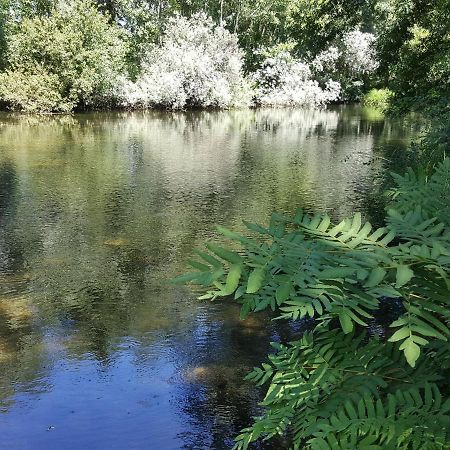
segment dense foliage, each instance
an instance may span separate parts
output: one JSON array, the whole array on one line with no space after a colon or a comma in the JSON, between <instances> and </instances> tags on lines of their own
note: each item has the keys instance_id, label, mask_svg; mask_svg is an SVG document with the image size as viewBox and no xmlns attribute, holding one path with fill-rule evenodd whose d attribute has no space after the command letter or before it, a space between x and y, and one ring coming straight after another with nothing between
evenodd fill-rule
<instances>
[{"instance_id":1,"label":"dense foliage","mask_svg":"<svg viewBox=\"0 0 450 450\"><path fill-rule=\"evenodd\" d=\"M0 101L9 108L27 111L68 111L76 109L111 106L184 108L189 107L228 107L248 104L251 96L255 104L322 106L330 102L359 100L371 88L389 88L394 94L390 103L403 112L414 106L422 111L434 108L435 104L444 101L448 106L450 75L449 69L450 41L447 23L450 12L448 1L386 0L357 1L305 0L211 1L183 0L158 1L98 0L0 0Z\"/></svg>"},{"instance_id":2,"label":"dense foliage","mask_svg":"<svg viewBox=\"0 0 450 450\"><path fill-rule=\"evenodd\" d=\"M339 99L341 88L340 83L329 79L321 87L317 80L312 78L313 73L309 64L303 61L294 59L288 52L281 52L275 56L266 58L262 63L261 68L256 71L254 75L254 80L257 88L255 92L258 104L266 106L320 106Z\"/></svg>"},{"instance_id":3,"label":"dense foliage","mask_svg":"<svg viewBox=\"0 0 450 450\"><path fill-rule=\"evenodd\" d=\"M70 111L76 106L81 107L92 106L103 102L124 68L125 44L121 38L121 31L116 27L110 26L106 17L98 12L95 6L88 0L73 0L53 10L49 16L39 16L24 19L8 42L8 69L0 75L0 98L15 109L32 112L37 111Z\"/></svg>"},{"instance_id":4,"label":"dense foliage","mask_svg":"<svg viewBox=\"0 0 450 450\"><path fill-rule=\"evenodd\" d=\"M304 333L291 343L274 344L275 352L261 368L256 368L247 378L261 385L269 385L262 405L267 412L237 438L236 448L246 448L251 441L286 433L295 448L327 449L362 448L378 449L401 448L437 449L450 447L450 398L448 388L450 369L450 308L450 160L445 159L429 179L420 179L412 171L403 177L396 175L397 187L390 193L392 200L387 211L385 227L374 229L369 222L363 223L360 213L335 225L327 215L309 215L300 211L292 218L274 214L268 228L253 224L246 225L256 236L245 236L220 228L224 235L242 247L240 252L208 243L209 253L197 252L202 260L190 262L197 271L181 276L178 281L195 283L209 288L202 299L233 296L242 306L242 316L269 308L277 312L280 320L302 321ZM391 322L384 327L380 321L389 309L393 314Z\"/></svg>"},{"instance_id":5,"label":"dense foliage","mask_svg":"<svg viewBox=\"0 0 450 450\"><path fill-rule=\"evenodd\" d=\"M450 94L450 29L448 25L450 14L450 3L446 0L429 1L419 0L381 0L375 3L375 8L377 31L379 38L377 44L380 61L380 76L383 80L384 85L389 87L395 93L397 108L404 110L413 107L422 111L424 107L430 107L444 100L448 105Z\"/></svg>"},{"instance_id":6,"label":"dense foliage","mask_svg":"<svg viewBox=\"0 0 450 450\"><path fill-rule=\"evenodd\" d=\"M265 57L254 74L256 102L261 105L280 106L321 106L340 100L357 100L367 80L367 76L374 72L378 65L373 46L374 40L374 35L355 30L344 34L341 39L336 40L332 45L318 53L311 61L294 58L287 48L277 47L266 50Z\"/></svg>"},{"instance_id":7,"label":"dense foliage","mask_svg":"<svg viewBox=\"0 0 450 450\"><path fill-rule=\"evenodd\" d=\"M393 94L393 92L388 89L372 89L366 93L362 99L362 103L367 106L375 108L379 110L384 111L388 108Z\"/></svg>"},{"instance_id":8,"label":"dense foliage","mask_svg":"<svg viewBox=\"0 0 450 450\"><path fill-rule=\"evenodd\" d=\"M293 42L300 55L319 52L344 32L351 30L361 24L365 30L370 26L371 10L371 1L362 0L228 0L171 0L164 2L152 0L137 1L133 0L98 0L101 9L108 12L117 23L121 23L135 35L137 42L148 39L150 35L145 33L136 37L135 31L154 29L157 33L161 32L166 21L176 13L189 17L199 12L206 13L216 23L225 22L228 30L237 34L240 46L247 55L247 65L254 67L254 50L260 47L269 47L287 42Z\"/></svg>"},{"instance_id":9,"label":"dense foliage","mask_svg":"<svg viewBox=\"0 0 450 450\"><path fill-rule=\"evenodd\" d=\"M449 11L445 0L435 3L406 0L345 1L287 0L230 1L212 0L208 2L173 0L167 2L115 0L0 0L0 71L0 101L9 108L30 111L54 112L106 106L147 107L159 106L172 108L199 107L228 107L248 104L251 96L256 104L279 105L322 105L332 102L357 100L372 87L388 87L395 92L395 101L416 96L435 97L448 93L448 32L444 24ZM405 75L414 63L414 80ZM415 64L424 59L426 64Z\"/></svg>"}]
</instances>

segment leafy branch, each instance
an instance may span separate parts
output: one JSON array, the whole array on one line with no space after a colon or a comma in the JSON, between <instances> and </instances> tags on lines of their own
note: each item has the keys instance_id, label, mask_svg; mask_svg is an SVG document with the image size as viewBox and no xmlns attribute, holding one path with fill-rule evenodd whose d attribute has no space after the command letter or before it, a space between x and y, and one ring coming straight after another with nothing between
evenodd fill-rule
<instances>
[{"instance_id":1,"label":"leafy branch","mask_svg":"<svg viewBox=\"0 0 450 450\"><path fill-rule=\"evenodd\" d=\"M220 226L219 231L242 250L237 251L207 243L208 253L198 252L199 260L189 262L196 271L177 277L176 282L190 282L204 286L207 292L200 298L214 300L221 297L232 297L241 304L241 316L269 308L278 313L277 319L299 320L305 318L314 319L312 329L299 340L285 345L274 344L277 350L261 368L257 368L246 378L260 385L269 384L263 404L267 413L236 438L236 447L245 449L252 441L288 433L294 448L331 449L366 448L450 448L448 384L450 353L450 220L448 199L450 192L450 161L445 159L429 179L422 179L410 172L404 177L395 176L398 188L390 193L392 200L387 211L386 226L374 229L369 222L363 222L360 213L335 225L327 214L307 215L300 209L293 218L273 213L268 227L246 223L249 233L243 236ZM368 331L382 300L401 305L401 310L385 332L388 340L381 340Z\"/></svg>"}]
</instances>

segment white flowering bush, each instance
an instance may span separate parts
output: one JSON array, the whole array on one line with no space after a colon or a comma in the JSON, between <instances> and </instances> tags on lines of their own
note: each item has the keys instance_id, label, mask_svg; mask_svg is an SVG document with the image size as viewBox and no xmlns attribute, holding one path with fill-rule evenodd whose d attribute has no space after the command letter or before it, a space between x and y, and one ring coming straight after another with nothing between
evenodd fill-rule
<instances>
[{"instance_id":1,"label":"white flowering bush","mask_svg":"<svg viewBox=\"0 0 450 450\"><path fill-rule=\"evenodd\" d=\"M243 54L239 48L237 36L227 31L222 25L216 27L212 21L205 13L200 13L188 18L177 15L170 19L164 33L161 45L150 47L142 64L142 72L135 82L123 78L118 90L118 96L122 105L126 107L153 107L158 106L173 109L183 109L187 107L212 107L223 108L249 105L251 98L249 84L243 75Z\"/></svg>"},{"instance_id":2,"label":"white flowering bush","mask_svg":"<svg viewBox=\"0 0 450 450\"><path fill-rule=\"evenodd\" d=\"M333 45L318 54L312 61L312 66L319 72L336 73L343 72L359 76L363 74L369 74L373 72L377 69L379 63L376 57L374 45L375 35L355 30L344 34L342 38Z\"/></svg>"},{"instance_id":3,"label":"white flowering bush","mask_svg":"<svg viewBox=\"0 0 450 450\"><path fill-rule=\"evenodd\" d=\"M320 80L331 78L338 80L340 82L342 90L341 98L344 100L356 100L360 98L368 78L377 68L379 63L377 59L374 46L375 38L373 34L356 30L345 33L341 38L328 48L321 52L312 60L311 65L314 73L314 77Z\"/></svg>"},{"instance_id":4,"label":"white flowering bush","mask_svg":"<svg viewBox=\"0 0 450 450\"><path fill-rule=\"evenodd\" d=\"M342 52L335 46L331 46L325 50L321 52L313 59L312 64L313 69L317 72L335 73L338 62L342 55Z\"/></svg>"},{"instance_id":5,"label":"white flowering bush","mask_svg":"<svg viewBox=\"0 0 450 450\"><path fill-rule=\"evenodd\" d=\"M345 34L342 39L342 54L344 66L349 72L359 75L362 74L369 74L375 71L378 67L379 63L377 59L374 46L375 40L375 36L371 33L362 32L358 30L354 30Z\"/></svg>"},{"instance_id":6,"label":"white flowering bush","mask_svg":"<svg viewBox=\"0 0 450 450\"><path fill-rule=\"evenodd\" d=\"M301 60L295 59L287 52L280 52L278 55L267 58L263 61L261 68L256 71L254 75L254 80L256 88L255 93L257 103L264 106L308 106L313 107L322 106L333 101L338 100L340 93L340 84L332 79L326 80L321 87L318 81L312 78L312 71L310 65Z\"/></svg>"},{"instance_id":7,"label":"white flowering bush","mask_svg":"<svg viewBox=\"0 0 450 450\"><path fill-rule=\"evenodd\" d=\"M243 56L238 44L237 36L226 30L222 25L216 26L206 14L200 13L188 18L178 15L170 19L164 33L161 44L149 48L142 63L142 71L135 82L123 77L116 90L116 95L121 105L127 108L140 108L163 107L170 109L182 109L196 107L226 108L251 105L252 96L255 104L265 106L296 106L319 107L340 100L354 100L360 98L369 75L377 68L378 64L373 47L374 35L356 30L347 33L340 39L308 61L294 58L290 52L289 44L284 45L261 52L264 58L259 69L252 75L253 89L243 74Z\"/></svg>"}]
</instances>

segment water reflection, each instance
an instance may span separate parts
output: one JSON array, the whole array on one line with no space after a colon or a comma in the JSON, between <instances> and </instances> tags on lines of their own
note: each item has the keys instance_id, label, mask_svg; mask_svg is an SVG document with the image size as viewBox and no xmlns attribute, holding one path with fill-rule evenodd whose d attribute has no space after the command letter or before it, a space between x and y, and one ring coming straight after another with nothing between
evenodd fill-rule
<instances>
[{"instance_id":1,"label":"water reflection","mask_svg":"<svg viewBox=\"0 0 450 450\"><path fill-rule=\"evenodd\" d=\"M366 199L382 179L386 144L403 147L415 130L357 108L343 107L324 111L292 110L252 110L227 112L96 114L49 118L2 115L0 121L0 412L1 447L12 449L65 449L230 448L232 436L257 413L258 392L240 380L270 350L269 341L285 339L296 332L289 327L275 327L268 317L259 316L240 323L236 306L227 304L199 305L185 289L169 287L165 280L183 269L191 249L213 235L216 222L239 229L243 219L264 222L273 209L291 213L298 207L327 211L337 218L367 205Z\"/></svg>"}]
</instances>

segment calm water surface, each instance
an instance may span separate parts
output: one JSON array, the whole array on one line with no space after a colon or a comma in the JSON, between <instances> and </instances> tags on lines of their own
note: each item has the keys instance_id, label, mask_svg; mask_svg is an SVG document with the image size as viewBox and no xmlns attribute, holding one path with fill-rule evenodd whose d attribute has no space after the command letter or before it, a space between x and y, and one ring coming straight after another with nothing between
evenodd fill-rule
<instances>
[{"instance_id":1,"label":"calm water surface","mask_svg":"<svg viewBox=\"0 0 450 450\"><path fill-rule=\"evenodd\" d=\"M379 208L371 196L382 181L385 162L393 148L402 148L415 130L410 123L386 121L372 112L354 107L342 107L325 111L289 110L265 110L228 112L96 114L49 118L0 115L0 449L18 450L230 449L233 435L257 414L258 392L240 379L269 352L269 342L287 338L293 330L274 326L268 317L256 315L240 323L236 306L196 302L193 292L169 285L166 280L182 271L194 247L215 236L215 223L239 229L243 219L264 223L273 209L291 213L298 207L330 212L336 219L358 209L370 215Z\"/></svg>"}]
</instances>

